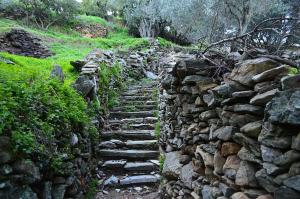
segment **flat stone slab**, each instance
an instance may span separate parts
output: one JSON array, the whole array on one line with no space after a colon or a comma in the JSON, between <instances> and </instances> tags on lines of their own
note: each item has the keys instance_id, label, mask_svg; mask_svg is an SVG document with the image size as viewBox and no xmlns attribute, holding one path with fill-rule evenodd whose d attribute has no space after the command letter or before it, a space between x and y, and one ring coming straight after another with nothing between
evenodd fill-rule
<instances>
[{"instance_id":1,"label":"flat stone slab","mask_svg":"<svg viewBox=\"0 0 300 199\"><path fill-rule=\"evenodd\" d=\"M125 143L127 148L143 149L141 148L147 149L151 148L152 149L158 149L158 141L156 140L142 140L138 141L128 141Z\"/></svg>"},{"instance_id":2,"label":"flat stone slab","mask_svg":"<svg viewBox=\"0 0 300 199\"><path fill-rule=\"evenodd\" d=\"M123 185L139 184L156 183L159 181L159 177L152 175L139 175L137 176L129 176L124 178L120 180L120 184Z\"/></svg>"},{"instance_id":3,"label":"flat stone slab","mask_svg":"<svg viewBox=\"0 0 300 199\"><path fill-rule=\"evenodd\" d=\"M152 158L156 158L159 156L159 152L158 151L144 150L118 150L102 149L104 150L99 150L99 155L101 156L110 157L127 158L147 158L151 159Z\"/></svg>"},{"instance_id":4,"label":"flat stone slab","mask_svg":"<svg viewBox=\"0 0 300 199\"><path fill-rule=\"evenodd\" d=\"M102 132L101 134L102 138L111 138L116 137L120 138L135 139L151 140L156 139L155 134L156 133L152 130L123 130L119 131L112 131Z\"/></svg>"},{"instance_id":5,"label":"flat stone slab","mask_svg":"<svg viewBox=\"0 0 300 199\"><path fill-rule=\"evenodd\" d=\"M155 111L140 111L138 112L111 112L110 115L111 118L122 118L120 117L124 118L129 117L127 118L147 117L153 117L155 115Z\"/></svg>"},{"instance_id":6,"label":"flat stone slab","mask_svg":"<svg viewBox=\"0 0 300 199\"><path fill-rule=\"evenodd\" d=\"M127 161L125 160L109 160L105 162L104 163L102 166L104 167L111 168L123 168Z\"/></svg>"},{"instance_id":7,"label":"flat stone slab","mask_svg":"<svg viewBox=\"0 0 300 199\"><path fill-rule=\"evenodd\" d=\"M125 164L124 169L130 171L153 171L157 169L158 167L154 163L148 162L129 162Z\"/></svg>"}]
</instances>

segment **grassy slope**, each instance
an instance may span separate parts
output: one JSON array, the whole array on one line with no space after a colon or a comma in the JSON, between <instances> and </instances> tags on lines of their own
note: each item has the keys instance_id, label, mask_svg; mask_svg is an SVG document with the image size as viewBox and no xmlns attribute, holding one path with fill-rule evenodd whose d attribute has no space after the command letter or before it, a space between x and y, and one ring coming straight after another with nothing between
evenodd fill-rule
<instances>
[{"instance_id":1,"label":"grassy slope","mask_svg":"<svg viewBox=\"0 0 300 199\"><path fill-rule=\"evenodd\" d=\"M149 43L145 39L129 37L126 29L121 27L117 27L98 17L81 16L78 20L79 23L86 23L90 24L99 23L110 28L112 30L107 38L83 38L76 32L68 28L54 27L47 31L39 30L35 28L21 25L18 22L6 19L0 18L0 34L8 31L12 28L22 28L38 36L44 40L46 45L55 53L55 55L45 59L39 59L21 56L13 55L6 53L0 53L1 56L14 62L18 65L13 67L11 66L0 62L0 74L13 72L12 73L26 74L30 73L33 74L44 73L47 77L54 64L59 64L63 69L66 75L67 83L73 82L77 75L71 69L70 61L81 59L85 56L92 50L96 48L105 49L124 49L133 48L139 46L145 46ZM4 79L10 79L8 76Z\"/></svg>"}]
</instances>

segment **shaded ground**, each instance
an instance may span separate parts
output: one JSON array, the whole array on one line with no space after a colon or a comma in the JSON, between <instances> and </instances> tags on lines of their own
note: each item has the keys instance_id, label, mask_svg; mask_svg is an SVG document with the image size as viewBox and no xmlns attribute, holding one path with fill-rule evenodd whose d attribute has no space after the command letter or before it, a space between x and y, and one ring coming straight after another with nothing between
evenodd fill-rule
<instances>
[{"instance_id":1,"label":"shaded ground","mask_svg":"<svg viewBox=\"0 0 300 199\"><path fill-rule=\"evenodd\" d=\"M113 189L106 192L106 191L99 192L96 196L95 199L156 199L160 198L159 196L158 187L156 188L151 188L143 187L143 190L139 192L139 191L134 190L134 188L129 188L120 190L116 189Z\"/></svg>"}]
</instances>

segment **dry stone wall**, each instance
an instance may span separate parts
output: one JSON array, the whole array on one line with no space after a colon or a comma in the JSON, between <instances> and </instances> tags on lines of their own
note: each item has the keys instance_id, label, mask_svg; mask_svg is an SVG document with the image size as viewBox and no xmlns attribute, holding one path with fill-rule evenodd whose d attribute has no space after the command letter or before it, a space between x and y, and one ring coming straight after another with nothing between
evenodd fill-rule
<instances>
[{"instance_id":1,"label":"dry stone wall","mask_svg":"<svg viewBox=\"0 0 300 199\"><path fill-rule=\"evenodd\" d=\"M240 60L230 73L223 75L222 81L216 81L215 76L218 69L205 60L186 55L176 54L163 61L161 67L160 110L161 124L161 147L165 157L162 173L164 177L163 192L166 198L225 199L296 199L300 198L300 81L300 75L289 73L295 69L267 58L255 58L248 60Z\"/></svg>"}]
</instances>

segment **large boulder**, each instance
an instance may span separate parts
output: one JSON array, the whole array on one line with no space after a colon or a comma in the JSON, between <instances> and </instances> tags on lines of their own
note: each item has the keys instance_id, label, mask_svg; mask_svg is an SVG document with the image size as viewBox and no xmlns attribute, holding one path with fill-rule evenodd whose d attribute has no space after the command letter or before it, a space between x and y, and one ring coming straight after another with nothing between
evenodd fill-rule
<instances>
[{"instance_id":1,"label":"large boulder","mask_svg":"<svg viewBox=\"0 0 300 199\"><path fill-rule=\"evenodd\" d=\"M283 91L278 93L271 101L267 106L266 109L266 113L268 114L270 122L277 124L287 124L300 126L300 89L295 89L293 90Z\"/></svg>"},{"instance_id":2,"label":"large boulder","mask_svg":"<svg viewBox=\"0 0 300 199\"><path fill-rule=\"evenodd\" d=\"M274 68L278 66L278 63L270 59L266 58L258 58L256 59L248 60L241 63L241 65L233 69L232 73L230 74L229 79L230 79L243 85L251 87L256 83L252 80L252 77L265 71Z\"/></svg>"}]
</instances>

